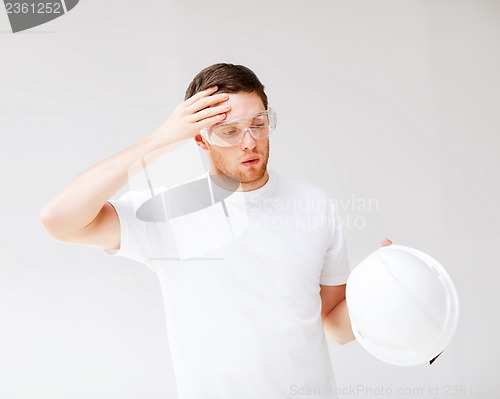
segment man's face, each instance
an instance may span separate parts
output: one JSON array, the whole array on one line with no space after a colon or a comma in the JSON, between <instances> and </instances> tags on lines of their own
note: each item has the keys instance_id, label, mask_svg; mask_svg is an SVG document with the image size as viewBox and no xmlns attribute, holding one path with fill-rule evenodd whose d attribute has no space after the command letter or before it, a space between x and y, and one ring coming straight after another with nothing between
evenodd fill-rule
<instances>
[{"instance_id":1,"label":"man's face","mask_svg":"<svg viewBox=\"0 0 500 399\"><path fill-rule=\"evenodd\" d=\"M206 143L205 141L203 146L198 139L199 146L207 150L210 159L212 171L214 173L227 175L239 181L245 186L250 189L256 189L267 182L267 166L269 154L269 137L262 139L255 140L247 130L240 144L230 147L220 147ZM230 93L227 102L231 107L230 111L226 113L226 117L223 123L245 116L265 111L262 101L258 95L254 93L238 92L240 93ZM258 161L249 163L244 161L257 158Z\"/></svg>"}]
</instances>

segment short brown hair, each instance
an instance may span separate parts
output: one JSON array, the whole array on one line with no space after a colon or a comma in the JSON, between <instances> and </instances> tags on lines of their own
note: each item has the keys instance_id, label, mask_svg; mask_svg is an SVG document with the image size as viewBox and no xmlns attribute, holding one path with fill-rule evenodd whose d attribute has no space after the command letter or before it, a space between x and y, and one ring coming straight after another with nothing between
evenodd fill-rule
<instances>
[{"instance_id":1,"label":"short brown hair","mask_svg":"<svg viewBox=\"0 0 500 399\"><path fill-rule=\"evenodd\" d=\"M228 93L249 92L247 93L255 92L261 99L265 108L268 109L268 100L264 90L264 86L253 71L242 65L237 65L226 63L218 63L207 67L200 71L194 78L188 87L185 94L185 100L191 97L198 92L202 91L216 85L218 86L217 92Z\"/></svg>"}]
</instances>

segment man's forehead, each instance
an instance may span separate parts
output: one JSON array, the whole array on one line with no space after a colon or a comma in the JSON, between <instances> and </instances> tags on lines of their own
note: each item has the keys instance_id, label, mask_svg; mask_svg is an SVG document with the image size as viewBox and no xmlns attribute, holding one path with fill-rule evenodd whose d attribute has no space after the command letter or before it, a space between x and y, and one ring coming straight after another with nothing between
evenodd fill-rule
<instances>
[{"instance_id":1,"label":"man's forehead","mask_svg":"<svg viewBox=\"0 0 500 399\"><path fill-rule=\"evenodd\" d=\"M257 113L265 111L263 103L260 97L255 93L250 93L241 92L237 93L228 93L229 97L225 104L229 104L231 106L231 110L226 113L226 121L228 121L244 117L247 117Z\"/></svg>"}]
</instances>

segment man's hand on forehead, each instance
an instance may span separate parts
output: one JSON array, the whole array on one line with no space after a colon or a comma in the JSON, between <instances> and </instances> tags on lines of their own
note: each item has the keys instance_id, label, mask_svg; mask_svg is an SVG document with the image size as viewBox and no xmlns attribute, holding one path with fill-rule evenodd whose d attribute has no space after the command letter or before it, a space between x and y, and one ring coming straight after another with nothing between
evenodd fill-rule
<instances>
[{"instance_id":1,"label":"man's hand on forehead","mask_svg":"<svg viewBox=\"0 0 500 399\"><path fill-rule=\"evenodd\" d=\"M194 137L198 134L205 128L221 122L226 118L226 114L231 110L231 106L227 101L230 96L226 93L216 93L218 86L214 86L205 90L198 92L177 106L168 119L154 134L167 143L174 141L180 141Z\"/></svg>"}]
</instances>

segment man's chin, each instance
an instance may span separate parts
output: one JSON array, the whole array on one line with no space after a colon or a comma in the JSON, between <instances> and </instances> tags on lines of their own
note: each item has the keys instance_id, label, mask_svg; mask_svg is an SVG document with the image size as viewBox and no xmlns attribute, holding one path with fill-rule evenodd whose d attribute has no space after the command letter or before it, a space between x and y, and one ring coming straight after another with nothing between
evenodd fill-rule
<instances>
[{"instance_id":1,"label":"man's chin","mask_svg":"<svg viewBox=\"0 0 500 399\"><path fill-rule=\"evenodd\" d=\"M251 168L244 166L243 165L243 169L240 169L237 177L241 183L251 183L257 181L261 179L265 176L266 170L266 165L259 165L261 166Z\"/></svg>"}]
</instances>

